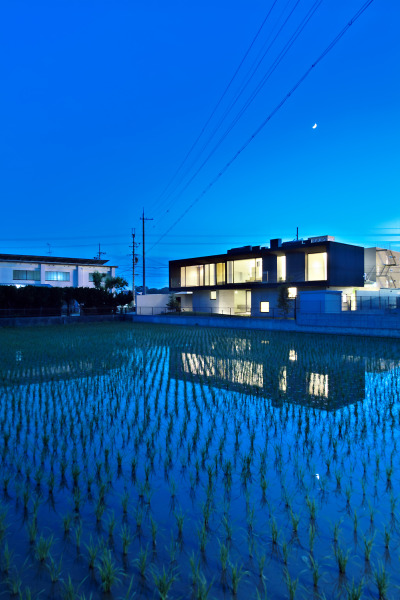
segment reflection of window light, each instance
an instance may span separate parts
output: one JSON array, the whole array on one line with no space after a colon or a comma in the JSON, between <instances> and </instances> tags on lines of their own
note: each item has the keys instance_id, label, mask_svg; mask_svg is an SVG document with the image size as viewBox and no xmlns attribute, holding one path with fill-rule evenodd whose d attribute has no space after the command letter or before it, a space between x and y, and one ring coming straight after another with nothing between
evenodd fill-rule
<instances>
[{"instance_id":1,"label":"reflection of window light","mask_svg":"<svg viewBox=\"0 0 400 600\"><path fill-rule=\"evenodd\" d=\"M289 287L288 290L288 297L289 299L293 299L297 297L297 288L295 287Z\"/></svg>"},{"instance_id":2,"label":"reflection of window light","mask_svg":"<svg viewBox=\"0 0 400 600\"><path fill-rule=\"evenodd\" d=\"M328 375L326 374L311 373L309 383L309 394L313 396L317 396L324 397L328 398Z\"/></svg>"},{"instance_id":3,"label":"reflection of window light","mask_svg":"<svg viewBox=\"0 0 400 600\"><path fill-rule=\"evenodd\" d=\"M295 350L291 349L290 351L289 349L289 360L294 361L298 360L297 359L297 352Z\"/></svg>"},{"instance_id":4,"label":"reflection of window light","mask_svg":"<svg viewBox=\"0 0 400 600\"><path fill-rule=\"evenodd\" d=\"M206 376L214 376L220 379L236 383L260 387L263 387L263 364L248 361L233 359L217 359L212 356L204 356L188 353L182 353L181 357L184 371L193 375Z\"/></svg>"},{"instance_id":5,"label":"reflection of window light","mask_svg":"<svg viewBox=\"0 0 400 600\"><path fill-rule=\"evenodd\" d=\"M17 352L16 350L16 362L21 362L22 360L22 351L18 350Z\"/></svg>"},{"instance_id":6,"label":"reflection of window light","mask_svg":"<svg viewBox=\"0 0 400 600\"><path fill-rule=\"evenodd\" d=\"M216 300L217 298L217 292L215 291L210 291L210 300Z\"/></svg>"},{"instance_id":7,"label":"reflection of window light","mask_svg":"<svg viewBox=\"0 0 400 600\"><path fill-rule=\"evenodd\" d=\"M279 390L285 392L287 391L287 373L286 366L284 366L280 369L279 380Z\"/></svg>"},{"instance_id":8,"label":"reflection of window light","mask_svg":"<svg viewBox=\"0 0 400 600\"><path fill-rule=\"evenodd\" d=\"M269 308L269 302L267 301L261 301L260 304L260 312L263 313L268 313L270 309Z\"/></svg>"}]
</instances>

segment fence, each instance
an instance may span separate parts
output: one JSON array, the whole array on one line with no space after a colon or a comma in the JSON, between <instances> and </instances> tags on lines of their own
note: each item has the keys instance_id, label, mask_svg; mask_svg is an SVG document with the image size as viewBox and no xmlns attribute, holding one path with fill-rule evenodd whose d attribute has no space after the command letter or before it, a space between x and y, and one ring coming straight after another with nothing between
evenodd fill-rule
<instances>
[{"instance_id":1,"label":"fence","mask_svg":"<svg viewBox=\"0 0 400 600\"><path fill-rule=\"evenodd\" d=\"M395 314L400 313L400 295L381 296L377 294L375 296L359 295L350 297L345 295L342 296L341 302L329 304L329 299L316 300L316 299L309 300L303 297L297 298L296 307L298 313L307 314L329 314L352 313L375 314Z\"/></svg>"},{"instance_id":2,"label":"fence","mask_svg":"<svg viewBox=\"0 0 400 600\"><path fill-rule=\"evenodd\" d=\"M158 306L154 307L142 307L138 306L136 312L137 314L143 316L168 315L168 314L179 315L207 316L248 317L252 316L249 308L248 310L237 307L211 307L207 306L203 307L197 307L195 311L191 308L183 307L177 310ZM256 316L268 318L282 318L283 316L282 311L277 308L271 308L269 312L257 314ZM292 306L286 316L290 318L294 318L295 310Z\"/></svg>"}]
</instances>

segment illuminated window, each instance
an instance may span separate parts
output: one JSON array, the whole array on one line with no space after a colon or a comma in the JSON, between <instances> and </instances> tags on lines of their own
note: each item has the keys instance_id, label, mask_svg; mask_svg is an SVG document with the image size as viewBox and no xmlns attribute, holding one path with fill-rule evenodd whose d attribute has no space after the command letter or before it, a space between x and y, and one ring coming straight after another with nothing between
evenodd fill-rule
<instances>
[{"instance_id":1,"label":"illuminated window","mask_svg":"<svg viewBox=\"0 0 400 600\"><path fill-rule=\"evenodd\" d=\"M288 298L291 299L295 299L297 296L297 288L295 287L289 287L288 290Z\"/></svg>"},{"instance_id":2,"label":"illuminated window","mask_svg":"<svg viewBox=\"0 0 400 600\"><path fill-rule=\"evenodd\" d=\"M70 273L68 272L47 271L46 271L45 276L45 280L48 281L70 281Z\"/></svg>"},{"instance_id":3,"label":"illuminated window","mask_svg":"<svg viewBox=\"0 0 400 600\"><path fill-rule=\"evenodd\" d=\"M297 352L295 350L291 349L289 351L289 360L292 361L296 361L297 359Z\"/></svg>"},{"instance_id":4,"label":"illuminated window","mask_svg":"<svg viewBox=\"0 0 400 600\"><path fill-rule=\"evenodd\" d=\"M227 283L230 284L234 282L233 277L233 261L227 261Z\"/></svg>"},{"instance_id":5,"label":"illuminated window","mask_svg":"<svg viewBox=\"0 0 400 600\"><path fill-rule=\"evenodd\" d=\"M186 266L186 280L185 287L196 287L204 285L204 265L196 265L192 266Z\"/></svg>"},{"instance_id":6,"label":"illuminated window","mask_svg":"<svg viewBox=\"0 0 400 600\"><path fill-rule=\"evenodd\" d=\"M210 300L216 300L217 298L217 292L215 291L210 291Z\"/></svg>"},{"instance_id":7,"label":"illuminated window","mask_svg":"<svg viewBox=\"0 0 400 600\"><path fill-rule=\"evenodd\" d=\"M249 259L237 260L233 261L233 283L244 283L262 280L262 259L261 258L257 259ZM229 277L229 270L228 272L228 279Z\"/></svg>"},{"instance_id":8,"label":"illuminated window","mask_svg":"<svg viewBox=\"0 0 400 600\"><path fill-rule=\"evenodd\" d=\"M216 266L215 264L211 264L209 265L210 271L210 281L209 285L216 285Z\"/></svg>"},{"instance_id":9,"label":"illuminated window","mask_svg":"<svg viewBox=\"0 0 400 600\"><path fill-rule=\"evenodd\" d=\"M268 313L270 309L269 306L269 302L267 301L261 301L260 304L260 312L263 313Z\"/></svg>"},{"instance_id":10,"label":"illuminated window","mask_svg":"<svg viewBox=\"0 0 400 600\"><path fill-rule=\"evenodd\" d=\"M40 281L40 271L28 270L13 270L13 280L27 280Z\"/></svg>"},{"instance_id":11,"label":"illuminated window","mask_svg":"<svg viewBox=\"0 0 400 600\"><path fill-rule=\"evenodd\" d=\"M225 284L225 263L217 263L216 265L217 279L217 285L221 285Z\"/></svg>"},{"instance_id":12,"label":"illuminated window","mask_svg":"<svg viewBox=\"0 0 400 600\"><path fill-rule=\"evenodd\" d=\"M211 265L207 264L205 265L204 266L204 285L206 286L210 285L210 266Z\"/></svg>"},{"instance_id":13,"label":"illuminated window","mask_svg":"<svg viewBox=\"0 0 400 600\"><path fill-rule=\"evenodd\" d=\"M180 272L181 270L181 287L185 287L186 285L186 269L185 267L181 267Z\"/></svg>"},{"instance_id":14,"label":"illuminated window","mask_svg":"<svg viewBox=\"0 0 400 600\"><path fill-rule=\"evenodd\" d=\"M278 256L277 259L277 281L286 281L286 256Z\"/></svg>"},{"instance_id":15,"label":"illuminated window","mask_svg":"<svg viewBox=\"0 0 400 600\"><path fill-rule=\"evenodd\" d=\"M308 254L307 257L307 281L318 281L327 279L327 252L322 253Z\"/></svg>"}]
</instances>

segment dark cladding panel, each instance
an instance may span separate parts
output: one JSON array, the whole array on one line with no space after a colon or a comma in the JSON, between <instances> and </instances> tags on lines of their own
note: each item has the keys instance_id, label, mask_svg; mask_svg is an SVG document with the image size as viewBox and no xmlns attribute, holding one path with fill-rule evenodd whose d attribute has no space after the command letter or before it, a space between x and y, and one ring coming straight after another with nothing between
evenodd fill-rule
<instances>
[{"instance_id":1,"label":"dark cladding panel","mask_svg":"<svg viewBox=\"0 0 400 600\"><path fill-rule=\"evenodd\" d=\"M301 252L297 253L288 253L286 256L286 281L296 283L305 281L305 254Z\"/></svg>"},{"instance_id":2,"label":"dark cladding panel","mask_svg":"<svg viewBox=\"0 0 400 600\"><path fill-rule=\"evenodd\" d=\"M179 288L181 287L180 274L180 268L178 265L172 264L171 261L169 266L170 282L170 288L172 289Z\"/></svg>"},{"instance_id":3,"label":"dark cladding panel","mask_svg":"<svg viewBox=\"0 0 400 600\"><path fill-rule=\"evenodd\" d=\"M263 256L262 261L263 259L263 264L262 283L277 283L277 256L268 254Z\"/></svg>"},{"instance_id":4,"label":"dark cladding panel","mask_svg":"<svg viewBox=\"0 0 400 600\"><path fill-rule=\"evenodd\" d=\"M335 243L330 243L328 247L328 285L333 286L339 286L364 287L364 248L345 244Z\"/></svg>"}]
</instances>

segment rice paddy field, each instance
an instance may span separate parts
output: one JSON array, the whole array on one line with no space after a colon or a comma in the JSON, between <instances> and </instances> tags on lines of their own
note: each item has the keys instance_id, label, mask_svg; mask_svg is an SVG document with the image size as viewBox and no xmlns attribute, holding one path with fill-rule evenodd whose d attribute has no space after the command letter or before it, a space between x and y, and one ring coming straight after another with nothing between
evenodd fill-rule
<instances>
[{"instance_id":1,"label":"rice paddy field","mask_svg":"<svg viewBox=\"0 0 400 600\"><path fill-rule=\"evenodd\" d=\"M0 330L0 593L4 598L81 599L266 599L399 598L400 500L399 494L400 372L400 342L393 340L146 325L101 323L84 325Z\"/></svg>"}]
</instances>

